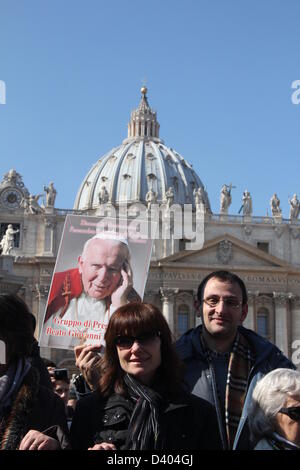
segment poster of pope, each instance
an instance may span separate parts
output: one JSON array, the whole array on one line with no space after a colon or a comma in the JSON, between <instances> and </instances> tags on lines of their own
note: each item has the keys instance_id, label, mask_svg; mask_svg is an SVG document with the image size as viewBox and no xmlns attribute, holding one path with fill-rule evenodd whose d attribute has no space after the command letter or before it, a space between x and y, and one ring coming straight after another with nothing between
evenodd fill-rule
<instances>
[{"instance_id":1,"label":"poster of pope","mask_svg":"<svg viewBox=\"0 0 300 470\"><path fill-rule=\"evenodd\" d=\"M39 341L40 346L72 350L76 346L83 343L105 345L104 336L111 315L117 308L131 301L140 301L143 297L150 261L153 240L147 237L147 229L138 233L127 225L127 221L108 219L104 219L88 216L67 215L61 242L53 275Z\"/></svg>"}]
</instances>

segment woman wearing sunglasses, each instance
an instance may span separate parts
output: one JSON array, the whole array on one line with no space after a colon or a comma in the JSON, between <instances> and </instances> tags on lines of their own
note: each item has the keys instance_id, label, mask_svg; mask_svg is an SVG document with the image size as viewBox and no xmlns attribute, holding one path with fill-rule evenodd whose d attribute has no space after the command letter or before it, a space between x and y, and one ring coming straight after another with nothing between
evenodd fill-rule
<instances>
[{"instance_id":1,"label":"woman wearing sunglasses","mask_svg":"<svg viewBox=\"0 0 300 470\"><path fill-rule=\"evenodd\" d=\"M300 450L300 371L280 368L269 373L258 382L253 392L253 406L249 415L249 423L251 432L254 439L257 443L254 450Z\"/></svg>"},{"instance_id":2,"label":"woman wearing sunglasses","mask_svg":"<svg viewBox=\"0 0 300 470\"><path fill-rule=\"evenodd\" d=\"M108 450L139 449L157 450L161 449L216 449L221 447L215 411L211 405L202 399L186 394L183 390L181 378L181 365L173 347L170 329L161 312L154 305L142 303L131 303L121 307L112 315L105 335L106 349L101 364L101 374L99 389L78 402L71 428L72 449Z\"/></svg>"}]
</instances>

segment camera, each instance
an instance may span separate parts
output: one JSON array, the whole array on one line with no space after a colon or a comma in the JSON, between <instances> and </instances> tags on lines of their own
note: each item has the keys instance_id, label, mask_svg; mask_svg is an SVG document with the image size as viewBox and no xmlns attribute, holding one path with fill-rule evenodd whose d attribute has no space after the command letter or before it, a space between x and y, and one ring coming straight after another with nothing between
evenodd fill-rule
<instances>
[{"instance_id":1,"label":"camera","mask_svg":"<svg viewBox=\"0 0 300 470\"><path fill-rule=\"evenodd\" d=\"M65 380L63 381L69 382L68 371L68 370L64 368L62 369L54 369L53 375L55 380Z\"/></svg>"}]
</instances>

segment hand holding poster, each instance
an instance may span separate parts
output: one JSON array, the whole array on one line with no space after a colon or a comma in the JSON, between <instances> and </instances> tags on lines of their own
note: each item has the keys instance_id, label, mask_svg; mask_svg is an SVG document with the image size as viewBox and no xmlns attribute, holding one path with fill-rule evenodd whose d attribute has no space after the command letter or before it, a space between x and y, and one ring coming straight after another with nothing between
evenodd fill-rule
<instances>
[{"instance_id":1,"label":"hand holding poster","mask_svg":"<svg viewBox=\"0 0 300 470\"><path fill-rule=\"evenodd\" d=\"M117 222L113 219L105 219L105 227L101 218L68 215L65 224L51 285L39 344L44 347L52 347L64 349L72 349L81 343L105 345L104 336L110 316L120 306L130 301L142 299L148 272L153 240L147 238L147 231L143 233L131 232L127 226L127 220ZM105 230L108 224L109 230Z\"/></svg>"}]
</instances>

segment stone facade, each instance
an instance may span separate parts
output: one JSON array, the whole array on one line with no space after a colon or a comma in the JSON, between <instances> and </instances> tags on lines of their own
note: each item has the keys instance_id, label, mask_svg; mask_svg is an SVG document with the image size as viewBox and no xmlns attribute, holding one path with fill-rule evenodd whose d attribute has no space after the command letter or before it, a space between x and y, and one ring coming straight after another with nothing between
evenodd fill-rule
<instances>
[{"instance_id":1,"label":"stone facade","mask_svg":"<svg viewBox=\"0 0 300 470\"><path fill-rule=\"evenodd\" d=\"M204 244L193 250L186 249L188 240L174 238L174 221L168 221L171 238L155 240L144 299L160 307L168 322L175 337L200 323L201 319L196 317L193 305L199 283L212 270L224 269L233 271L245 281L249 297L249 313L244 325L264 335L291 358L298 341L300 347L300 226L298 219L285 220L277 213L269 217L255 217L250 212L244 215L212 214L206 194L208 210L199 211L199 204L191 206L193 222L201 216L204 229ZM47 191L44 195L44 204L34 196L35 200L30 210L30 195L20 175L13 169L0 181L0 226L2 238L9 223L20 232L14 236L14 246L9 255L0 255L0 290L19 293L27 303L37 319L37 337L41 327L51 280L65 219L67 213L83 213L87 215L98 215L101 201L85 210L61 210L47 203ZM42 355L53 359L59 366L71 365L74 353L55 349L42 348ZM146 200L141 200L149 217ZM155 124L156 114L151 114L151 119ZM136 128L129 125L130 134ZM153 138L158 139L158 128ZM150 130L146 138L151 140ZM138 110L140 120L142 110Z\"/></svg>"}]
</instances>

